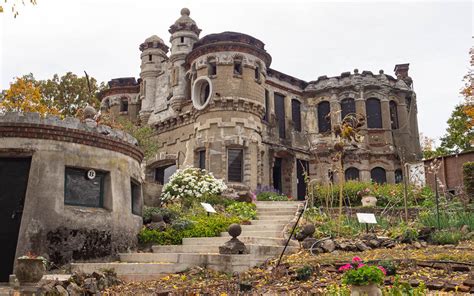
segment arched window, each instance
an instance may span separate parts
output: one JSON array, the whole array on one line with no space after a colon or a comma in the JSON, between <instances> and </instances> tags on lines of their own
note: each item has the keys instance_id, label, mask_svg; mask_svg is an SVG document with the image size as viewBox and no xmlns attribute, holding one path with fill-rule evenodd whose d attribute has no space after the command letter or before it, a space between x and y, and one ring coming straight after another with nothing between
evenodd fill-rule
<instances>
[{"instance_id":1,"label":"arched window","mask_svg":"<svg viewBox=\"0 0 474 296\"><path fill-rule=\"evenodd\" d=\"M300 131L302 130L301 123L301 104L298 100L294 99L292 99L292 120L296 131Z\"/></svg>"},{"instance_id":2,"label":"arched window","mask_svg":"<svg viewBox=\"0 0 474 296\"><path fill-rule=\"evenodd\" d=\"M357 168L353 167L350 167L345 170L345 179L346 181L353 180L359 180L359 170Z\"/></svg>"},{"instance_id":3,"label":"arched window","mask_svg":"<svg viewBox=\"0 0 474 296\"><path fill-rule=\"evenodd\" d=\"M398 115L397 109L397 105L395 101L390 101L389 106L390 112L391 126L392 130L398 129L399 128Z\"/></svg>"},{"instance_id":4,"label":"arched window","mask_svg":"<svg viewBox=\"0 0 474 296\"><path fill-rule=\"evenodd\" d=\"M325 101L321 101L317 106L318 120L318 128L320 133L330 132L331 128L330 107L330 106L329 102Z\"/></svg>"},{"instance_id":5,"label":"arched window","mask_svg":"<svg viewBox=\"0 0 474 296\"><path fill-rule=\"evenodd\" d=\"M371 178L373 182L377 183L382 184L386 183L386 170L380 167L376 167L371 170Z\"/></svg>"},{"instance_id":6,"label":"arched window","mask_svg":"<svg viewBox=\"0 0 474 296\"><path fill-rule=\"evenodd\" d=\"M340 106L341 104L341 120L345 118L347 115L352 113L352 114L356 112L355 103L354 99L350 98L346 98L342 100L341 101Z\"/></svg>"},{"instance_id":7,"label":"arched window","mask_svg":"<svg viewBox=\"0 0 474 296\"><path fill-rule=\"evenodd\" d=\"M366 102L367 125L368 128L382 128L382 120L381 107L380 100L376 98L368 98Z\"/></svg>"},{"instance_id":8,"label":"arched window","mask_svg":"<svg viewBox=\"0 0 474 296\"><path fill-rule=\"evenodd\" d=\"M401 169L396 169L395 172L395 183L397 183L397 184L402 182L403 180L403 173Z\"/></svg>"}]
</instances>

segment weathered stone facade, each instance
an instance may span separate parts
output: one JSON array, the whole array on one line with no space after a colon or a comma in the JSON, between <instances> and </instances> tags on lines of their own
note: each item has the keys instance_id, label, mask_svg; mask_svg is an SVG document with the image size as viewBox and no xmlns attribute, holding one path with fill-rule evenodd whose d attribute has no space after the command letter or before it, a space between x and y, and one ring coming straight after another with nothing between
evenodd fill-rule
<instances>
[{"instance_id":1,"label":"weathered stone facade","mask_svg":"<svg viewBox=\"0 0 474 296\"><path fill-rule=\"evenodd\" d=\"M408 72L408 63L395 66L395 78L381 71L377 74L367 71L346 72L336 77L321 76L317 80L308 82L290 76L270 68L272 58L261 41L245 34L230 32L208 35L199 39L200 30L190 17L189 9L182 9L180 18L171 27L171 49L168 57L168 46L157 36L150 37L140 46L141 60L140 87L136 94L136 100L130 98L129 105L137 104L138 108L127 110L131 120L138 116L142 123L156 127L156 140L160 146L160 153L147 163L147 178L151 181L164 182L158 176L160 167L172 165L205 167L238 191L254 190L259 186L273 186L287 194L302 198L305 191L302 174L304 167L312 178L325 183L331 178L337 182L337 174L332 174L331 144L334 139L330 126L340 122L341 113L359 113L369 117L362 131L364 138L361 148L349 153L344 161L345 169L352 168L347 177L368 181L372 178L380 181L395 182L401 179L400 156L407 160L419 159L421 155L418 134L416 98ZM120 85L112 85L103 95L103 106L105 110L120 93ZM325 115L329 112L330 125Z\"/></svg>"}]
</instances>

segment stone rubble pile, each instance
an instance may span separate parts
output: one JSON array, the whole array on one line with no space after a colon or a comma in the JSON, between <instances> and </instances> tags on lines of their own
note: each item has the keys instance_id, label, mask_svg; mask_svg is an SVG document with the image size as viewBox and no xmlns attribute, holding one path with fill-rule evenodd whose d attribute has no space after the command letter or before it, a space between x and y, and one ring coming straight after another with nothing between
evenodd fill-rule
<instances>
[{"instance_id":1,"label":"stone rubble pile","mask_svg":"<svg viewBox=\"0 0 474 296\"><path fill-rule=\"evenodd\" d=\"M358 251L365 251L378 248L391 248L395 247L396 241L387 237L378 237L374 234L366 234L359 238L351 239L329 239L321 241L321 242L313 247L313 253L329 253L337 250L357 252ZM309 249L319 240L314 238L307 238L302 241L302 247L305 249Z\"/></svg>"}]
</instances>

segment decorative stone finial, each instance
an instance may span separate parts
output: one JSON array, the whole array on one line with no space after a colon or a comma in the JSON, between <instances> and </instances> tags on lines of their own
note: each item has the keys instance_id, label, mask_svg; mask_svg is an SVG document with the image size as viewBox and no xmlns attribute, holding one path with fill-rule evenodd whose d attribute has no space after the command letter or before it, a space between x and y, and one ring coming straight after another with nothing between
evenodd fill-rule
<instances>
[{"instance_id":1,"label":"decorative stone finial","mask_svg":"<svg viewBox=\"0 0 474 296\"><path fill-rule=\"evenodd\" d=\"M241 234L242 230L240 225L234 223L229 226L228 231L229 235L233 237L234 238L236 238Z\"/></svg>"},{"instance_id":2,"label":"decorative stone finial","mask_svg":"<svg viewBox=\"0 0 474 296\"><path fill-rule=\"evenodd\" d=\"M382 70L379 70L379 74L384 74L384 70L380 69Z\"/></svg>"},{"instance_id":3,"label":"decorative stone finial","mask_svg":"<svg viewBox=\"0 0 474 296\"><path fill-rule=\"evenodd\" d=\"M357 74L359 73L359 70L358 69L354 69L354 73Z\"/></svg>"},{"instance_id":4,"label":"decorative stone finial","mask_svg":"<svg viewBox=\"0 0 474 296\"><path fill-rule=\"evenodd\" d=\"M189 16L190 14L190 10L187 8L182 8L180 13L184 16L184 15Z\"/></svg>"},{"instance_id":5,"label":"decorative stone finial","mask_svg":"<svg viewBox=\"0 0 474 296\"><path fill-rule=\"evenodd\" d=\"M237 237L241 234L242 230L241 226L238 224L231 224L228 229L228 231L229 235L233 237L222 246L219 246L219 253L222 254L247 254L249 253L244 243L237 239Z\"/></svg>"}]
</instances>

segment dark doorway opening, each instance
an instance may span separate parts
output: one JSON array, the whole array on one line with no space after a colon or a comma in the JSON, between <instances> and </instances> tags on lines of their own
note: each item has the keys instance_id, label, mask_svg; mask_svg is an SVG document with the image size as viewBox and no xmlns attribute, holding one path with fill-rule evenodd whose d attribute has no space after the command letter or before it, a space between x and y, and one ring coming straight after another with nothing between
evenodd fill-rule
<instances>
[{"instance_id":1,"label":"dark doorway opening","mask_svg":"<svg viewBox=\"0 0 474 296\"><path fill-rule=\"evenodd\" d=\"M276 158L274 159L273 174L273 187L280 192L282 192L282 159L280 158Z\"/></svg>"},{"instance_id":2,"label":"dark doorway opening","mask_svg":"<svg viewBox=\"0 0 474 296\"><path fill-rule=\"evenodd\" d=\"M304 174L309 172L309 165L308 161L296 159L297 171L297 196L298 200L304 200L306 195L307 187L305 180Z\"/></svg>"},{"instance_id":3,"label":"dark doorway opening","mask_svg":"<svg viewBox=\"0 0 474 296\"><path fill-rule=\"evenodd\" d=\"M9 282L9 275L13 273L13 268L20 226L28 180L31 158L0 158L0 249L0 253L2 257L2 264L0 264L0 282Z\"/></svg>"}]
</instances>

